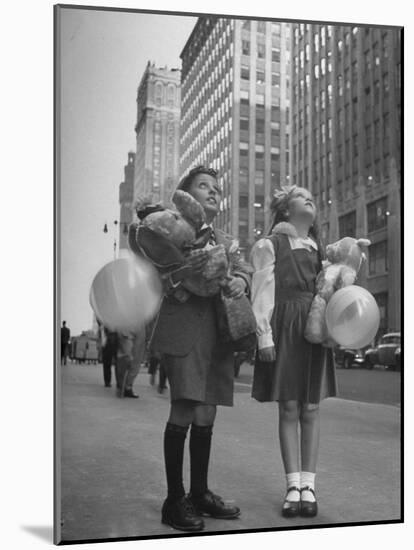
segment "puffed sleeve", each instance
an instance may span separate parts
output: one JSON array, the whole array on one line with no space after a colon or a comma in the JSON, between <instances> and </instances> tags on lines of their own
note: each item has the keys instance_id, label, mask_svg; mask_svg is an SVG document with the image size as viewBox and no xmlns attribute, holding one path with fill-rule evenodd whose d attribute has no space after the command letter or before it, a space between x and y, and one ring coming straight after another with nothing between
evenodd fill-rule
<instances>
[{"instance_id":1,"label":"puffed sleeve","mask_svg":"<svg viewBox=\"0 0 414 550\"><path fill-rule=\"evenodd\" d=\"M273 313L274 307L275 283L274 272L275 256L273 244L269 239L260 239L253 247L251 253L251 261L254 271L252 279L252 286L251 293L252 307L256 318L257 326L258 346L260 350L274 345L270 321Z\"/></svg>"}]
</instances>

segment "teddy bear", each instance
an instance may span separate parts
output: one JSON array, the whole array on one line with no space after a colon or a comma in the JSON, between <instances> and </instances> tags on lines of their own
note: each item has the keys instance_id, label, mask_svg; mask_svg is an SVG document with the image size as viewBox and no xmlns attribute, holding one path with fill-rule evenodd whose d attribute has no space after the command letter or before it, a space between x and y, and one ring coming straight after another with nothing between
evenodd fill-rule
<instances>
[{"instance_id":1,"label":"teddy bear","mask_svg":"<svg viewBox=\"0 0 414 550\"><path fill-rule=\"evenodd\" d=\"M326 345L332 345L327 330L325 318L325 313L328 302L334 293L341 288L354 284L358 273L363 261L367 259L363 249L372 243L367 239L357 239L349 237L345 237L333 243L328 245L326 249L327 260L323 262L323 267L316 280L316 293L313 299L308 316L304 334L306 339L312 343L323 343Z\"/></svg>"},{"instance_id":2,"label":"teddy bear","mask_svg":"<svg viewBox=\"0 0 414 550\"><path fill-rule=\"evenodd\" d=\"M135 253L146 258L157 268L161 275L170 273L186 265L188 255L197 254L208 242L211 230L208 226L204 227L206 219L204 209L190 194L182 190L176 190L172 198L173 208L166 208L159 204L151 204L151 201L145 198L137 202L136 211L141 223L133 223L129 225L128 241L130 249ZM229 260L224 245L219 244L209 248L207 252L208 257L202 273L185 278L182 282L183 287L197 295L204 296L212 296L218 292L227 274L229 266Z\"/></svg>"}]
</instances>

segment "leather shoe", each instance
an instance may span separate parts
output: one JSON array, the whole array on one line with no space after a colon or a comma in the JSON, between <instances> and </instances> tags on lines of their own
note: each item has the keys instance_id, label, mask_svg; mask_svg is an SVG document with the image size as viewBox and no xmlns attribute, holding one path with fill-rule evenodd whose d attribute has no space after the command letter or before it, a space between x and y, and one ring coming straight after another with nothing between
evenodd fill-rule
<instances>
[{"instance_id":1,"label":"leather shoe","mask_svg":"<svg viewBox=\"0 0 414 550\"><path fill-rule=\"evenodd\" d=\"M226 505L221 497L208 490L202 496L196 496L189 494L189 498L192 502L198 514L204 516L209 516L218 519L234 519L239 517L240 513L240 509L236 506Z\"/></svg>"},{"instance_id":2,"label":"leather shoe","mask_svg":"<svg viewBox=\"0 0 414 550\"><path fill-rule=\"evenodd\" d=\"M287 497L291 491L298 491L300 494L300 488L293 486L288 488L282 508L282 515L288 518L295 517L299 515L301 507L301 503L300 500L296 501L289 501Z\"/></svg>"},{"instance_id":3,"label":"leather shoe","mask_svg":"<svg viewBox=\"0 0 414 550\"><path fill-rule=\"evenodd\" d=\"M124 392L123 396L126 397L134 398L138 398L139 396L137 393L136 395L132 389L125 389Z\"/></svg>"},{"instance_id":4,"label":"leather shoe","mask_svg":"<svg viewBox=\"0 0 414 550\"><path fill-rule=\"evenodd\" d=\"M318 509L318 508L316 500L314 502L303 500L301 498L300 507L300 515L303 517L313 517L317 515ZM301 493L304 491L310 491L315 497L315 494L314 490L310 487L306 486L301 488Z\"/></svg>"},{"instance_id":5,"label":"leather shoe","mask_svg":"<svg viewBox=\"0 0 414 550\"><path fill-rule=\"evenodd\" d=\"M170 500L167 498L164 502L162 509L162 523L166 524L178 530L187 531L201 531L204 527L204 521L198 516L194 507L190 500L185 496L184 496L177 500Z\"/></svg>"}]
</instances>

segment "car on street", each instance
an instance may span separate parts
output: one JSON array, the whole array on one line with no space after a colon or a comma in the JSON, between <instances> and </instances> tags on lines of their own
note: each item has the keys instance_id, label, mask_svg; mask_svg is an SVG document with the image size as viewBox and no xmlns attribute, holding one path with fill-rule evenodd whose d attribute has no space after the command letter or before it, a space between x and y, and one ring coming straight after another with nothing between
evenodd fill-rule
<instances>
[{"instance_id":1,"label":"car on street","mask_svg":"<svg viewBox=\"0 0 414 550\"><path fill-rule=\"evenodd\" d=\"M392 370L397 370L397 366L399 365L399 359L401 348L401 332L393 332L385 334L381 337L377 346L367 350L365 354L365 358L368 368L372 368L376 365L384 366Z\"/></svg>"},{"instance_id":2,"label":"car on street","mask_svg":"<svg viewBox=\"0 0 414 550\"><path fill-rule=\"evenodd\" d=\"M356 350L344 348L339 347L335 349L334 353L335 359L336 364L341 367L348 369L354 367L361 368L366 367L364 350L360 349Z\"/></svg>"}]
</instances>

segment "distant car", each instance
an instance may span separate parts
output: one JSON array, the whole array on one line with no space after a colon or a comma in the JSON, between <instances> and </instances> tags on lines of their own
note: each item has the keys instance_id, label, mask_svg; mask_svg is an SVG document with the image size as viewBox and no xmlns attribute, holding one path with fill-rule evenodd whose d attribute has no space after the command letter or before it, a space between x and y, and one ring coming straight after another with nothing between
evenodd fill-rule
<instances>
[{"instance_id":1,"label":"distant car","mask_svg":"<svg viewBox=\"0 0 414 550\"><path fill-rule=\"evenodd\" d=\"M399 360L399 356L400 352L396 354L396 353L401 347L401 334L398 332L394 332L385 334L382 336L377 347L371 348L366 351L365 358L369 369L372 368L376 365L382 365L389 368L391 370L396 370Z\"/></svg>"},{"instance_id":2,"label":"distant car","mask_svg":"<svg viewBox=\"0 0 414 550\"><path fill-rule=\"evenodd\" d=\"M354 367L359 367L361 368L366 366L364 352L363 350L355 350L343 348L337 348L334 353L335 357L335 361L337 365L347 369Z\"/></svg>"}]
</instances>

